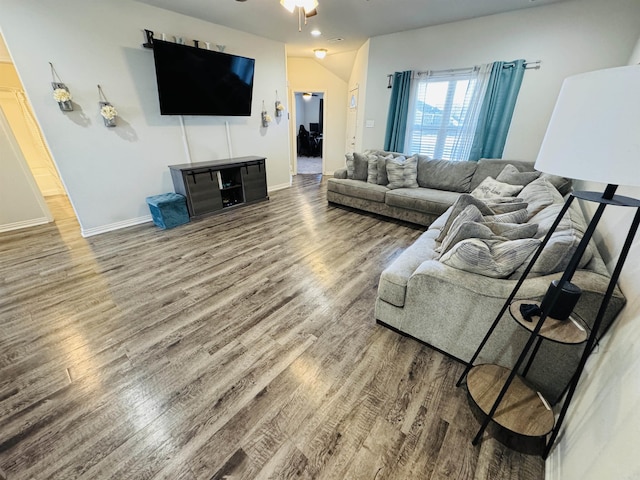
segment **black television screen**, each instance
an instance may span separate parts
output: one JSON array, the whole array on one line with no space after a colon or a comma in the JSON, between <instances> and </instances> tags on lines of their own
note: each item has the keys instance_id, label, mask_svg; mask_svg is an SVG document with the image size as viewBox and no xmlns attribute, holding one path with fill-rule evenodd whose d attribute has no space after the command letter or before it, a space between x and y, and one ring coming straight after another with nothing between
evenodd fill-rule
<instances>
[{"instance_id":1,"label":"black television screen","mask_svg":"<svg viewBox=\"0 0 640 480\"><path fill-rule=\"evenodd\" d=\"M160 40L153 40L153 49L161 115L200 115L251 116L251 108L255 60L252 59Z\"/></svg>"}]
</instances>

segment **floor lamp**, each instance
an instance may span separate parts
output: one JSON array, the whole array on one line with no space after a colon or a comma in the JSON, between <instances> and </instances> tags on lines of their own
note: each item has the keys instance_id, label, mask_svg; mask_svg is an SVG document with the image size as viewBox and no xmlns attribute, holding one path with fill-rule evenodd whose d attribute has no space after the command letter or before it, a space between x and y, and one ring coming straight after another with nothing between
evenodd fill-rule
<instances>
[{"instance_id":1,"label":"floor lamp","mask_svg":"<svg viewBox=\"0 0 640 480\"><path fill-rule=\"evenodd\" d=\"M570 195L551 229L465 370L457 384L460 385L503 315L555 229L575 198L599 204L577 248L559 282L550 288L541 303L538 322L522 352L473 441L477 443L491 420L550 312L555 311L564 302L576 300L563 295L569 287L574 287L570 282L604 211L607 206L636 207L636 212L594 323L578 366L572 378L558 418L552 430L543 455L547 456L557 436L587 359L595 344L599 329L640 222L640 200L614 194L619 185L640 186L640 66L629 66L591 72L567 78L562 87L535 165L536 170L575 179L607 184L603 193L578 191Z\"/></svg>"}]
</instances>

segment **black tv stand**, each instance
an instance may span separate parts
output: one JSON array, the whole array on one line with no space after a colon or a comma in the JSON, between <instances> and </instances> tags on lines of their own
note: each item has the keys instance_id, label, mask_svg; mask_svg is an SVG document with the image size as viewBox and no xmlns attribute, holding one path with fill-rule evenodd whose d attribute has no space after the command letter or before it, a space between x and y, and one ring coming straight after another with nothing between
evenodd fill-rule
<instances>
[{"instance_id":1,"label":"black tv stand","mask_svg":"<svg viewBox=\"0 0 640 480\"><path fill-rule=\"evenodd\" d=\"M265 163L266 157L252 156L234 158L189 164L169 165L175 192L185 196L190 217L195 217L215 213L261 201L268 200Z\"/></svg>"}]
</instances>

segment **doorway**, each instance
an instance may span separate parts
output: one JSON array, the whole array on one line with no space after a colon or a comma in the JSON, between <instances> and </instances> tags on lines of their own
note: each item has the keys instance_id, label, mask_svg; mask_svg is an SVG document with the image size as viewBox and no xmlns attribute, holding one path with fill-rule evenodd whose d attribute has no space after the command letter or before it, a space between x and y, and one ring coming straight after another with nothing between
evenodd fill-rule
<instances>
[{"instance_id":1,"label":"doorway","mask_svg":"<svg viewBox=\"0 0 640 480\"><path fill-rule=\"evenodd\" d=\"M324 116L324 92L294 92L295 103L296 139L296 150L295 174L310 174L321 175L323 172L323 148Z\"/></svg>"},{"instance_id":2,"label":"doorway","mask_svg":"<svg viewBox=\"0 0 640 480\"><path fill-rule=\"evenodd\" d=\"M54 219L58 219L62 215L65 219L72 211L65 189L27 98L13 63L7 62L0 62L0 104L10 128L36 185L43 197Z\"/></svg>"}]
</instances>

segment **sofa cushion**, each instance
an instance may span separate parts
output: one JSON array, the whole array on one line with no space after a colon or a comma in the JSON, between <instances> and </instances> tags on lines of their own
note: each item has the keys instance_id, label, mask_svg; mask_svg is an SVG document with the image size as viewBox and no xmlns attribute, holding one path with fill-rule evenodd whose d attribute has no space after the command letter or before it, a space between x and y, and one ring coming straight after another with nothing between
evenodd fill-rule
<instances>
[{"instance_id":1,"label":"sofa cushion","mask_svg":"<svg viewBox=\"0 0 640 480\"><path fill-rule=\"evenodd\" d=\"M368 162L369 158L376 158L371 155L362 153L354 152L353 157L354 162L354 166L353 179L358 180L367 181L368 173Z\"/></svg>"},{"instance_id":2,"label":"sofa cushion","mask_svg":"<svg viewBox=\"0 0 640 480\"><path fill-rule=\"evenodd\" d=\"M480 199L487 199L505 197L514 197L523 189L523 185L513 185L499 181L488 175L471 193L471 195Z\"/></svg>"},{"instance_id":3,"label":"sofa cushion","mask_svg":"<svg viewBox=\"0 0 640 480\"><path fill-rule=\"evenodd\" d=\"M491 239L470 239L459 242L440 258L441 262L454 268L494 278L506 278L514 272L540 244L540 240L532 238L504 241Z\"/></svg>"},{"instance_id":4,"label":"sofa cushion","mask_svg":"<svg viewBox=\"0 0 640 480\"><path fill-rule=\"evenodd\" d=\"M530 172L520 172L516 167L511 164L507 164L496 178L497 181L514 185L520 185L524 186L529 184L540 176L540 172L536 171Z\"/></svg>"},{"instance_id":5,"label":"sofa cushion","mask_svg":"<svg viewBox=\"0 0 640 480\"><path fill-rule=\"evenodd\" d=\"M330 178L327 183L327 189L337 193L372 201L383 203L385 202L385 193L388 192L388 188L381 185L371 184L363 181L350 179L340 179Z\"/></svg>"},{"instance_id":6,"label":"sofa cushion","mask_svg":"<svg viewBox=\"0 0 640 480\"><path fill-rule=\"evenodd\" d=\"M418 156L413 156L408 158L402 157L396 157L387 161L386 164L387 173L389 182L387 186L389 189L406 188L419 188L416 180Z\"/></svg>"},{"instance_id":7,"label":"sofa cushion","mask_svg":"<svg viewBox=\"0 0 640 480\"><path fill-rule=\"evenodd\" d=\"M520 171L534 171L533 163L516 160L498 159L481 159L477 162L477 167L470 184L469 191L471 191L477 187L486 177L491 176L495 179L501 173L505 166L510 164L515 167Z\"/></svg>"},{"instance_id":8,"label":"sofa cushion","mask_svg":"<svg viewBox=\"0 0 640 480\"><path fill-rule=\"evenodd\" d=\"M563 198L555 187L544 177L540 177L532 182L522 189L518 195L518 197L523 199L528 204L527 208L528 218L531 218L546 207L554 203L563 203Z\"/></svg>"},{"instance_id":9,"label":"sofa cushion","mask_svg":"<svg viewBox=\"0 0 640 480\"><path fill-rule=\"evenodd\" d=\"M476 169L476 163L465 161L431 160L427 158L421 158L418 164L418 175L417 180L420 187L430 188L458 192L469 192L469 185L474 173Z\"/></svg>"},{"instance_id":10,"label":"sofa cushion","mask_svg":"<svg viewBox=\"0 0 640 480\"><path fill-rule=\"evenodd\" d=\"M385 197L385 202L387 205L416 211L438 215L443 213L455 202L459 195L459 193L422 188L415 188L411 189L403 188L388 191Z\"/></svg>"}]
</instances>

